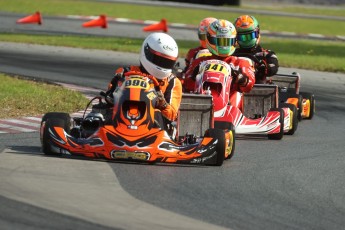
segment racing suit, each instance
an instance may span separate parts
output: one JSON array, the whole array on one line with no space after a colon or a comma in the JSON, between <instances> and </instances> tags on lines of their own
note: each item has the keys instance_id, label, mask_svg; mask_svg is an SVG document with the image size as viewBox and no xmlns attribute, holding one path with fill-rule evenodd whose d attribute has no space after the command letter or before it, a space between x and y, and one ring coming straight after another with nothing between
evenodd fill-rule
<instances>
[{"instance_id":1,"label":"racing suit","mask_svg":"<svg viewBox=\"0 0 345 230\"><path fill-rule=\"evenodd\" d=\"M255 73L256 83L265 83L266 81L266 77L269 77L275 75L278 71L279 65L277 55L273 51L266 49L262 48L259 44L258 46L251 48L237 48L235 51L234 56L246 56L245 54L250 54L257 58L259 62L260 63L258 63L254 61L255 69ZM248 56L247 57L251 58L252 57Z\"/></svg>"},{"instance_id":2,"label":"racing suit","mask_svg":"<svg viewBox=\"0 0 345 230\"><path fill-rule=\"evenodd\" d=\"M175 121L177 118L178 112L180 105L182 97L182 85L179 79L172 74L171 76L162 80L158 80L160 85L159 84L159 88L163 94L166 103L158 108L161 112L162 116L169 121ZM130 66L126 67L120 67L115 71L115 75L109 84L107 94L112 94L117 87L122 85L122 83L124 80L124 74L131 71L138 73L142 73L147 75L146 71L140 66Z\"/></svg>"},{"instance_id":3,"label":"racing suit","mask_svg":"<svg viewBox=\"0 0 345 230\"><path fill-rule=\"evenodd\" d=\"M221 57L212 55L210 56L205 56L195 59L190 65L190 66L186 72L185 79L183 86L185 92L193 92L195 89L195 79L197 74L199 70L199 66L201 62L206 60L215 59L221 60L229 64L233 70L234 80L231 86L230 99L230 103L234 106L242 110L242 92L249 92L255 84L255 77L253 65L252 61L247 58L235 57L236 56Z\"/></svg>"},{"instance_id":4,"label":"racing suit","mask_svg":"<svg viewBox=\"0 0 345 230\"><path fill-rule=\"evenodd\" d=\"M184 72L187 71L188 68L191 63L195 58L195 57L200 50L204 49L203 47L199 46L198 47L190 49L186 55L185 60L185 67Z\"/></svg>"}]
</instances>

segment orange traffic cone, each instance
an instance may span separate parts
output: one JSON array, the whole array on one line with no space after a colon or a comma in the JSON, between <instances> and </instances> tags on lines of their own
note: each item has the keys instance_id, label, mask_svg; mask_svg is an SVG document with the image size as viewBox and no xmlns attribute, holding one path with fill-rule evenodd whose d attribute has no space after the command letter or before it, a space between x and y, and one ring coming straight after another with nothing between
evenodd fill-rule
<instances>
[{"instance_id":1,"label":"orange traffic cone","mask_svg":"<svg viewBox=\"0 0 345 230\"><path fill-rule=\"evenodd\" d=\"M100 15L99 18L91 20L82 24L83 27L98 27L107 28L107 20L105 15Z\"/></svg>"},{"instance_id":2,"label":"orange traffic cone","mask_svg":"<svg viewBox=\"0 0 345 230\"><path fill-rule=\"evenodd\" d=\"M158 31L163 30L164 32L168 32L168 28L166 19L163 18L159 23L154 24L147 26L143 28L143 31Z\"/></svg>"},{"instance_id":3,"label":"orange traffic cone","mask_svg":"<svg viewBox=\"0 0 345 230\"><path fill-rule=\"evenodd\" d=\"M40 12L37 11L35 14L27 16L18 20L17 19L17 23L38 23L40 25L42 24L42 20Z\"/></svg>"}]
</instances>

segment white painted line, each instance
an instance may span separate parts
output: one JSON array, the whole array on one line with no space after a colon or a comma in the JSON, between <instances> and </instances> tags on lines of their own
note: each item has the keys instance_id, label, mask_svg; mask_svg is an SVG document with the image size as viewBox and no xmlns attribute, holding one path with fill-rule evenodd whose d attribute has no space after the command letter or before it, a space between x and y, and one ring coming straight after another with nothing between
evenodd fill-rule
<instances>
[{"instance_id":1,"label":"white painted line","mask_svg":"<svg viewBox=\"0 0 345 230\"><path fill-rule=\"evenodd\" d=\"M23 118L35 121L41 122L42 117L25 117Z\"/></svg>"},{"instance_id":2,"label":"white painted line","mask_svg":"<svg viewBox=\"0 0 345 230\"><path fill-rule=\"evenodd\" d=\"M282 31L284 32L280 32L279 34L286 35L298 35L296 33L292 32Z\"/></svg>"},{"instance_id":3,"label":"white painted line","mask_svg":"<svg viewBox=\"0 0 345 230\"><path fill-rule=\"evenodd\" d=\"M324 38L326 36L319 34L308 34L309 37Z\"/></svg>"},{"instance_id":4,"label":"white painted line","mask_svg":"<svg viewBox=\"0 0 345 230\"><path fill-rule=\"evenodd\" d=\"M0 128L5 128L14 130L24 132L35 132L38 130L36 129L31 129L18 127L9 125L3 124L0 123ZM8 133L10 132L5 132Z\"/></svg>"},{"instance_id":5,"label":"white painted line","mask_svg":"<svg viewBox=\"0 0 345 230\"><path fill-rule=\"evenodd\" d=\"M7 120L6 121L6 122L10 123L14 123L12 124L14 125L20 124L23 125L35 127L39 127L40 125L40 123L33 123L17 119L9 119Z\"/></svg>"},{"instance_id":6,"label":"white painted line","mask_svg":"<svg viewBox=\"0 0 345 230\"><path fill-rule=\"evenodd\" d=\"M343 36L337 35L336 38L343 40L345 40L345 36Z\"/></svg>"}]
</instances>

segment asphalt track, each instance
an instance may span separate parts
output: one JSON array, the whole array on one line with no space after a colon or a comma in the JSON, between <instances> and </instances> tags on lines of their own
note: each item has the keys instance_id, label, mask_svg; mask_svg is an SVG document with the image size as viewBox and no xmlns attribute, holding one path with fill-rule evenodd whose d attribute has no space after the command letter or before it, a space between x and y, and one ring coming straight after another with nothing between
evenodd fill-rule
<instances>
[{"instance_id":1,"label":"asphalt track","mask_svg":"<svg viewBox=\"0 0 345 230\"><path fill-rule=\"evenodd\" d=\"M302 75L302 90L314 92L317 100L317 111L313 120L305 120L300 123L297 132L292 136L286 136L280 141L261 139L237 140L235 156L221 167L177 166L113 163L75 159L47 157L41 153L38 133L0 134L0 225L2 229L222 229L342 229L345 224L345 197L344 120L345 78L343 74L324 73L302 70L298 70ZM20 74L39 79L57 80L89 87L104 88L116 67L124 64L137 63L137 55L112 52L5 43L0 43L0 72ZM297 70L281 68L280 73L290 73Z\"/></svg>"}]
</instances>

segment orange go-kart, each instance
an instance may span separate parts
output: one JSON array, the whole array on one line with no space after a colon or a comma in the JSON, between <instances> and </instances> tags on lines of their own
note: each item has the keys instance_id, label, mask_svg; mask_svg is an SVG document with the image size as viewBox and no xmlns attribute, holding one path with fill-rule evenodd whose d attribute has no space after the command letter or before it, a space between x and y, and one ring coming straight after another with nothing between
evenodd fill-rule
<instances>
[{"instance_id":1,"label":"orange go-kart","mask_svg":"<svg viewBox=\"0 0 345 230\"><path fill-rule=\"evenodd\" d=\"M86 109L83 117L71 118L69 114L65 113L52 112L44 115L41 122L40 137L43 152L48 155L68 155L119 161L127 161L173 163L184 163L221 166L224 160L231 157L234 151L235 140L234 133L212 128L213 122L212 97L204 95L193 95L183 94L178 121L174 123L166 124L159 110L155 109L155 105L157 98L156 90L159 83L153 76L144 76L129 71L125 77L123 84L116 90L111 98L104 93L99 97L92 99ZM90 104L95 101L99 103L93 103L91 112L85 115Z\"/></svg>"},{"instance_id":2,"label":"orange go-kart","mask_svg":"<svg viewBox=\"0 0 345 230\"><path fill-rule=\"evenodd\" d=\"M267 82L269 84L273 84L278 85L279 89L279 95L281 103L287 103L292 104L296 106L298 110L298 120L307 119L312 119L315 112L315 97L313 93L309 92L300 92L300 77L301 79L300 73L294 72L291 74L277 74L271 77L268 77Z\"/></svg>"}]
</instances>

